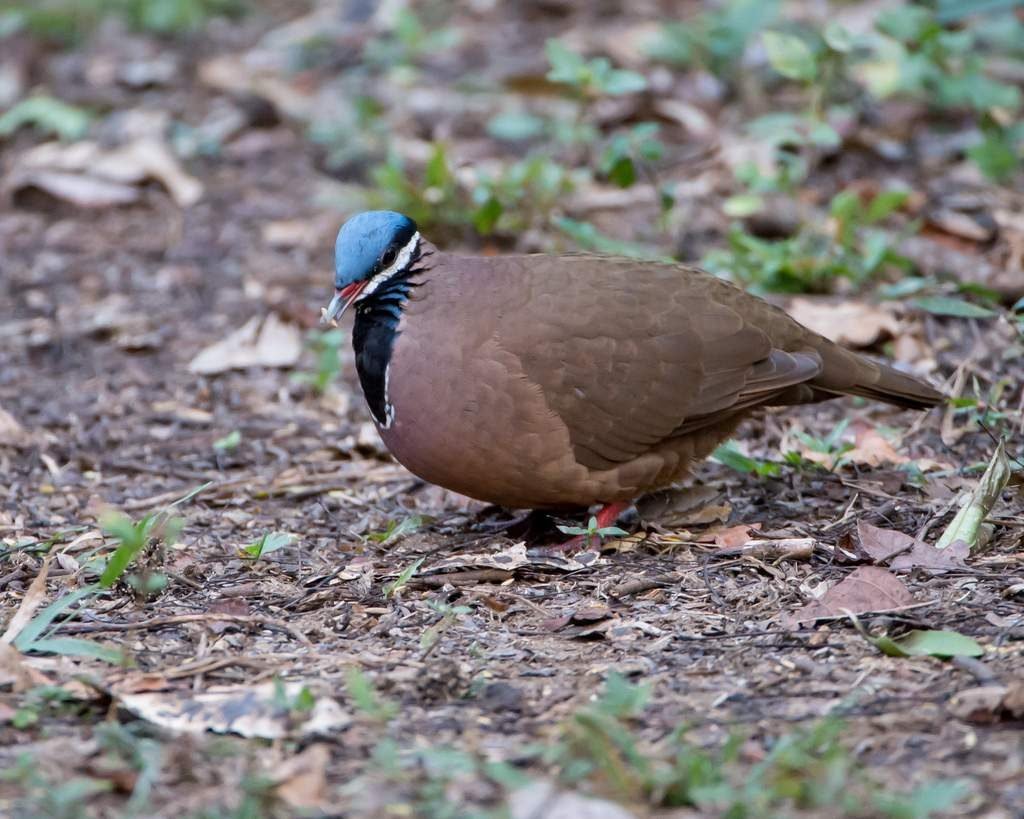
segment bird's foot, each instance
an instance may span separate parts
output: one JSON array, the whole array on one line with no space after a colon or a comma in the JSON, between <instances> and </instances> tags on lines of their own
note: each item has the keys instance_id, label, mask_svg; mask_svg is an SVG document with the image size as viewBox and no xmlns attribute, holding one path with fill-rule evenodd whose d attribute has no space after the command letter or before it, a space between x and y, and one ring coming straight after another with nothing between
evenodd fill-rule
<instances>
[{"instance_id":1,"label":"bird's foot","mask_svg":"<svg viewBox=\"0 0 1024 819\"><path fill-rule=\"evenodd\" d=\"M610 533L605 530L613 528L618 519L630 506L629 501L605 504L596 514L592 525L588 525L587 530L562 543L552 546L554 550L567 554L572 554L593 548L599 549L603 538Z\"/></svg>"}]
</instances>

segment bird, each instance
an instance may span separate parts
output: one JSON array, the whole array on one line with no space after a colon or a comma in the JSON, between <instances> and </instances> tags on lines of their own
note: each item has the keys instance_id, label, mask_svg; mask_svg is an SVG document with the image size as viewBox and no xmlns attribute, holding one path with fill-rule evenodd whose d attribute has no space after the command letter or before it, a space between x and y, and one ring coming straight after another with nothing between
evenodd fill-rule
<instances>
[{"instance_id":1,"label":"bird","mask_svg":"<svg viewBox=\"0 0 1024 819\"><path fill-rule=\"evenodd\" d=\"M399 462L423 480L488 503L512 509L565 511L600 506L596 524L607 527L640 496L678 483L759 408L805 404L852 394L907 409L925 410L943 401L944 395L920 379L842 347L800 324L783 310L720 278L688 265L584 254L467 256L442 252L421 234L413 219L393 211L366 211L352 216L340 227L335 244L334 294L321 319L334 324L351 307L354 311L352 339L359 382L373 420L386 447Z\"/></svg>"}]
</instances>

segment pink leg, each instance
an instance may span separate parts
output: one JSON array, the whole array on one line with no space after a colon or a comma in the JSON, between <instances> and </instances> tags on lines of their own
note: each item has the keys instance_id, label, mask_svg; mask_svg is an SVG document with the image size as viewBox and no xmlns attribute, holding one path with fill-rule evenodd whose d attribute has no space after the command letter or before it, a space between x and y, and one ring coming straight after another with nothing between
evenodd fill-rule
<instances>
[{"instance_id":1,"label":"pink leg","mask_svg":"<svg viewBox=\"0 0 1024 819\"><path fill-rule=\"evenodd\" d=\"M609 503L602 507L595 516L597 520L597 529L613 526L621 514L632 505L628 502ZM578 552L591 547L591 537L587 535L578 535L554 547L559 551L570 553Z\"/></svg>"}]
</instances>

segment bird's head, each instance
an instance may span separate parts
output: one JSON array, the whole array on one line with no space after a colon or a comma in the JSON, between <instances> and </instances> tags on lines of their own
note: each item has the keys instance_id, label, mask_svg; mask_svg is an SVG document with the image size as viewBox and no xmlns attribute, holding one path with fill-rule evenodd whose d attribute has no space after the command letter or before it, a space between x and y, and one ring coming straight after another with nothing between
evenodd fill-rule
<instances>
[{"instance_id":1,"label":"bird's head","mask_svg":"<svg viewBox=\"0 0 1024 819\"><path fill-rule=\"evenodd\" d=\"M346 221L339 231L335 246L335 271L334 276L335 296L322 314L322 322L336 321L356 301L369 296L382 285L396 275L406 272L415 261L420 238L415 222L402 214L390 211L370 211L357 214Z\"/></svg>"}]
</instances>

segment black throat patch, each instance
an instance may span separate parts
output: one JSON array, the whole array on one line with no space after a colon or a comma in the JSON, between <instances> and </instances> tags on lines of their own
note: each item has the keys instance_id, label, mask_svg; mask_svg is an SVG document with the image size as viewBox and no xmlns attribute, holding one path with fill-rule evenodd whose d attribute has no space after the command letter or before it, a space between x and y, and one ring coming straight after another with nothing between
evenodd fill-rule
<instances>
[{"instance_id":1,"label":"black throat patch","mask_svg":"<svg viewBox=\"0 0 1024 819\"><path fill-rule=\"evenodd\" d=\"M398 271L371 294L356 304L353 338L357 372L370 412L379 426L389 428L393 420L393 413L388 394L388 372L403 307L415 283L409 279L424 268L418 266L424 256L418 247L408 265L403 271Z\"/></svg>"}]
</instances>

